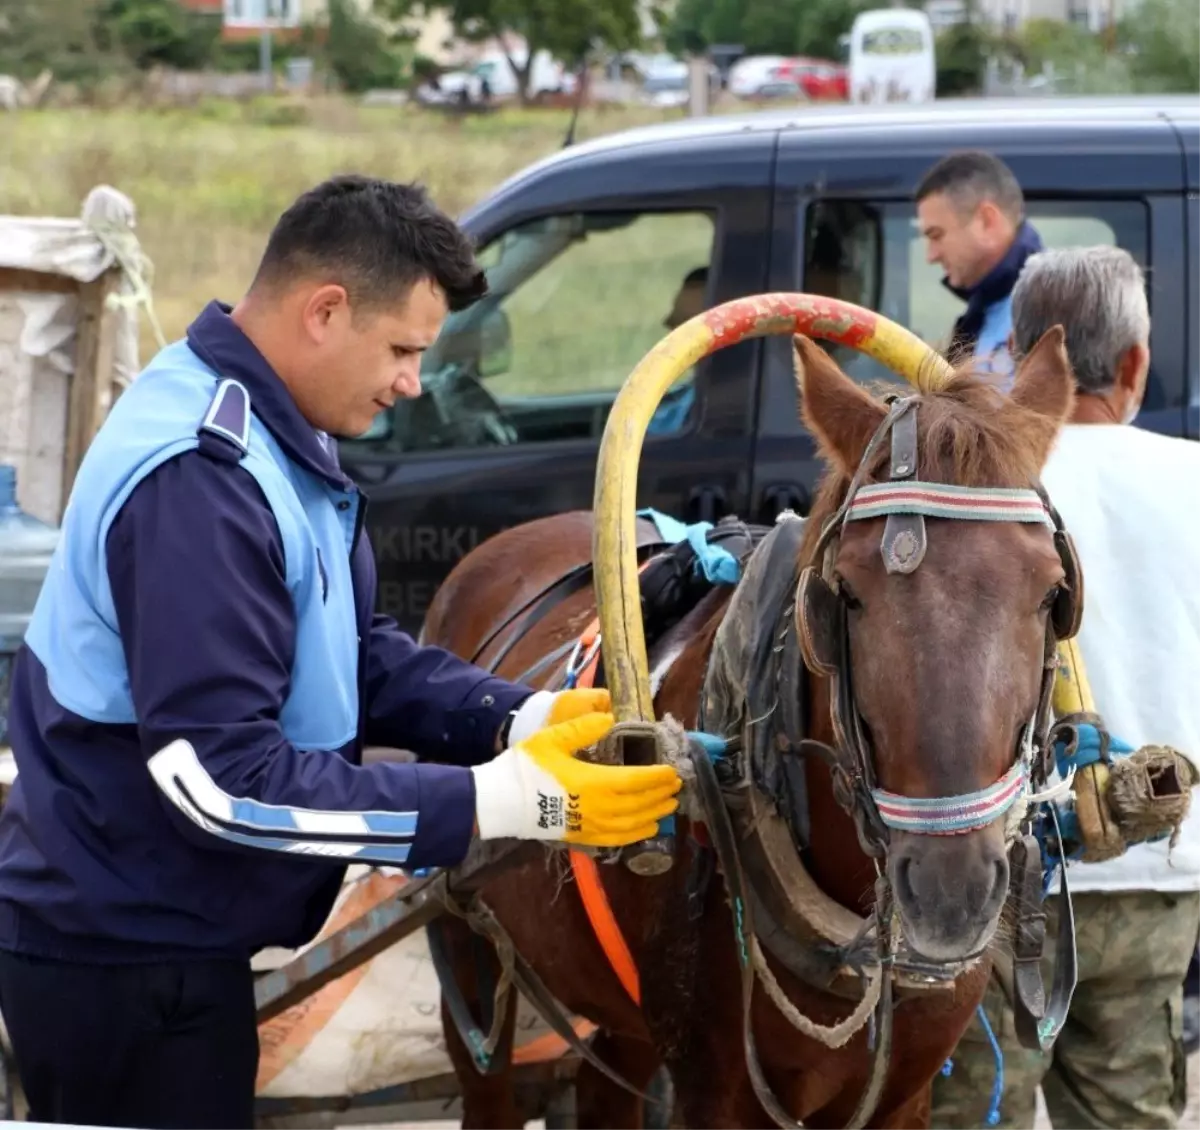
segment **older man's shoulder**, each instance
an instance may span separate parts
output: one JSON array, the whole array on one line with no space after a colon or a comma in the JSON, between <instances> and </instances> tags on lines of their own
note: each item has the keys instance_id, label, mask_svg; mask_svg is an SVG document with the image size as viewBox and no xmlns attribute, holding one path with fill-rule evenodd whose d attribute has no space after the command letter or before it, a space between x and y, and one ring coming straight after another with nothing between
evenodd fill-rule
<instances>
[{"instance_id":1,"label":"older man's shoulder","mask_svg":"<svg viewBox=\"0 0 1200 1130\"><path fill-rule=\"evenodd\" d=\"M1114 423L1074 423L1063 428L1043 470L1043 481L1049 489L1069 482L1079 486L1109 479L1125 482L1128 487L1138 480L1161 489L1200 489L1200 442L1133 426Z\"/></svg>"}]
</instances>

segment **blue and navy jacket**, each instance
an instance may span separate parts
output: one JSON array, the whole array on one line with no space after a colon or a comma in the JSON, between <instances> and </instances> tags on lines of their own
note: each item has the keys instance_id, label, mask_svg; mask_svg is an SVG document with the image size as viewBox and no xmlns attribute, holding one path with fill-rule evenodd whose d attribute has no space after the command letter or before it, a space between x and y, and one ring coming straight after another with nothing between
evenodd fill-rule
<instances>
[{"instance_id":1,"label":"blue and navy jacket","mask_svg":"<svg viewBox=\"0 0 1200 1130\"><path fill-rule=\"evenodd\" d=\"M1012 292L1028 258L1044 248L1040 235L1028 221L1023 221L1003 259L973 288L956 288L943 278L943 285L958 297L967 302L967 308L955 323L950 351L952 356L971 355L978 371L994 374L1006 391L1011 387L1015 367L1007 345L1012 326Z\"/></svg>"},{"instance_id":2,"label":"blue and navy jacket","mask_svg":"<svg viewBox=\"0 0 1200 1130\"><path fill-rule=\"evenodd\" d=\"M13 670L8 731L19 774L0 818L0 948L66 960L114 962L250 955L266 945L299 946L314 937L330 911L349 862L370 862L412 868L461 862L471 839L475 807L473 765L490 759L500 722L531 690L495 678L439 648L419 646L390 619L373 614L377 574L364 524L365 500L337 464L334 443L307 424L276 374L220 304L214 303L121 396L83 459L63 521L61 539ZM364 743L402 748L446 764L361 763Z\"/></svg>"}]
</instances>

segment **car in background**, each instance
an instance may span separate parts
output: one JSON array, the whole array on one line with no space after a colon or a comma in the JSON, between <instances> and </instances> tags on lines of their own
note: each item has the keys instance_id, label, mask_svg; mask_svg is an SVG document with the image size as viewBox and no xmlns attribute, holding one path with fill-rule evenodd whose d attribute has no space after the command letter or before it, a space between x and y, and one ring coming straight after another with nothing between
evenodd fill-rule
<instances>
[{"instance_id":1,"label":"car in background","mask_svg":"<svg viewBox=\"0 0 1200 1130\"><path fill-rule=\"evenodd\" d=\"M681 60L666 56L654 59L645 69L640 92L640 101L647 105L663 108L685 106L689 100L689 66Z\"/></svg>"},{"instance_id":2,"label":"car in background","mask_svg":"<svg viewBox=\"0 0 1200 1130\"><path fill-rule=\"evenodd\" d=\"M788 97L816 101L846 101L849 94L849 73L846 67L835 61L811 57L753 56L739 60L730 70L728 89L734 96L744 100L761 101Z\"/></svg>"},{"instance_id":3,"label":"car in background","mask_svg":"<svg viewBox=\"0 0 1200 1130\"><path fill-rule=\"evenodd\" d=\"M780 66L789 61L786 57L778 55L743 56L729 70L727 88L736 98L747 99L758 97L763 87L777 78L776 71Z\"/></svg>"},{"instance_id":4,"label":"car in background","mask_svg":"<svg viewBox=\"0 0 1200 1130\"><path fill-rule=\"evenodd\" d=\"M831 60L809 57L800 57L786 60L777 67L773 77L773 81L791 81L797 84L805 97L814 101L847 101L849 96L849 73L847 67Z\"/></svg>"}]
</instances>

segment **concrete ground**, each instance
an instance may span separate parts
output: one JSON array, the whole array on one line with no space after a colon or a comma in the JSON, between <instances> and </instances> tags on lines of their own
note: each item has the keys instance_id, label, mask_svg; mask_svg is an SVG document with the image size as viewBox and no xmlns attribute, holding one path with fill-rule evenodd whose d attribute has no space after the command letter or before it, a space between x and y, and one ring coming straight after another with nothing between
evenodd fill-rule
<instances>
[{"instance_id":1,"label":"concrete ground","mask_svg":"<svg viewBox=\"0 0 1200 1130\"><path fill-rule=\"evenodd\" d=\"M1200 1053L1190 1055L1188 1062L1188 1084L1189 1104L1179 1124L1180 1130L1197 1130L1200 1126ZM439 1119L430 1121L363 1124L355 1124L355 1130L362 1130L368 1126L372 1130L456 1130L460 1125L458 1120ZM1039 1097L1038 1116L1031 1130L1051 1130L1051 1124ZM539 1121L527 1123L527 1130L544 1130L544 1121ZM1057 1127L1053 1130L1073 1130L1069 1128ZM1125 1130L1138 1130L1132 1127Z\"/></svg>"}]
</instances>

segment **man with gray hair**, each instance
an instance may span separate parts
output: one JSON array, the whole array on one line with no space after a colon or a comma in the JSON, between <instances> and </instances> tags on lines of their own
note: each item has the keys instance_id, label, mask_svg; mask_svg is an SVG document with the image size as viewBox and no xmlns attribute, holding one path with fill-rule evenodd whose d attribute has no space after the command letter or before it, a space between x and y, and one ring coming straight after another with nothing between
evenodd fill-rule
<instances>
[{"instance_id":1,"label":"man with gray hair","mask_svg":"<svg viewBox=\"0 0 1200 1130\"><path fill-rule=\"evenodd\" d=\"M1200 701L1195 680L1200 664L1200 497L1200 444L1130 427L1142 401L1150 362L1150 323L1143 274L1128 252L1111 246L1045 251L1029 258L1012 294L1012 351L1019 359L1055 324L1062 324L1077 386L1074 412L1043 469L1043 484L1076 543L1085 578L1087 611L1077 640L1098 709L1114 736L1134 748L1149 744L1171 745L1195 762L1200 754ZM1054 1127L1176 1127L1186 1103L1186 1071L1182 1037L1182 983L1200 931L1200 810L1194 802L1173 848L1165 841L1142 843L1103 863L1071 863L1070 882L1076 923L1078 983L1065 1026L1049 1054L1028 1050L1017 1042L1003 956L998 954L983 1008L1004 1060L999 1126L1032 1127L1039 1084ZM982 1127L998 1065L986 1026L975 1022L953 1054L951 1074L934 1080L933 1127ZM1048 939L1056 935L1059 897L1057 881L1045 901ZM1050 985L1053 960L1048 955L1042 973Z\"/></svg>"}]
</instances>

